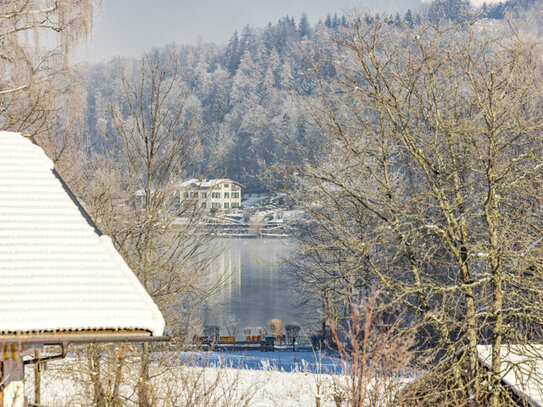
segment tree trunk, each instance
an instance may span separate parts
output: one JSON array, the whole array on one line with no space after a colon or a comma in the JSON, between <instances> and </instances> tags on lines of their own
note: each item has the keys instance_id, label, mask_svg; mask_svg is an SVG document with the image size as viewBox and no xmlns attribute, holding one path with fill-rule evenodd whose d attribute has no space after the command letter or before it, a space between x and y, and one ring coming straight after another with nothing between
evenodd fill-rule
<instances>
[{"instance_id":1,"label":"tree trunk","mask_svg":"<svg viewBox=\"0 0 543 407\"><path fill-rule=\"evenodd\" d=\"M141 368L138 386L138 407L151 407L151 403L149 383L150 375L149 371L150 365L150 357L149 346L146 342L142 344Z\"/></svg>"}]
</instances>

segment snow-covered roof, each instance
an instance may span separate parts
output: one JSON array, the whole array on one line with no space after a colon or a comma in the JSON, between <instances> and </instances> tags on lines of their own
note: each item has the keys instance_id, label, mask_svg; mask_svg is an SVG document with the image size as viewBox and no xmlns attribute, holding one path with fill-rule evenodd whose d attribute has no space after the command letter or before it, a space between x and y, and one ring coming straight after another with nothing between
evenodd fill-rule
<instances>
[{"instance_id":1,"label":"snow-covered roof","mask_svg":"<svg viewBox=\"0 0 543 407\"><path fill-rule=\"evenodd\" d=\"M502 380L508 385L520 396L529 401L531 406L543 406L543 345L537 344L514 344L514 345L501 345L502 373ZM479 345L477 348L479 356L482 362L489 368L491 367L492 350L490 345Z\"/></svg>"},{"instance_id":2,"label":"snow-covered roof","mask_svg":"<svg viewBox=\"0 0 543 407\"><path fill-rule=\"evenodd\" d=\"M190 179L178 185L182 188L192 187L194 186L198 188L205 189L210 188L224 184L224 183L235 184L243 188L246 187L238 182L225 178L222 179L214 179L204 180L200 181L196 179Z\"/></svg>"},{"instance_id":3,"label":"snow-covered roof","mask_svg":"<svg viewBox=\"0 0 543 407\"><path fill-rule=\"evenodd\" d=\"M53 164L40 147L18 133L0 132L0 334L17 333L38 333L80 331L141 331L148 331L154 336L163 335L164 320L157 306L114 247L110 238L100 234L61 179L53 169Z\"/></svg>"}]
</instances>

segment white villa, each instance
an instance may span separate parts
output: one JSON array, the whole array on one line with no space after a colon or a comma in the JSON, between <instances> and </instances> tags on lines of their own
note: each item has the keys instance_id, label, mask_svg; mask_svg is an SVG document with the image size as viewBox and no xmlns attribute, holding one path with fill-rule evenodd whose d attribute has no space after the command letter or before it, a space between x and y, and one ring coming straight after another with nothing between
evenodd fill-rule
<instances>
[{"instance_id":1,"label":"white villa","mask_svg":"<svg viewBox=\"0 0 543 407\"><path fill-rule=\"evenodd\" d=\"M241 196L243 185L230 179L217 179L203 180L191 179L180 184L179 195L181 201L188 199L196 201L201 207L214 212L229 212L237 208L241 207Z\"/></svg>"}]
</instances>

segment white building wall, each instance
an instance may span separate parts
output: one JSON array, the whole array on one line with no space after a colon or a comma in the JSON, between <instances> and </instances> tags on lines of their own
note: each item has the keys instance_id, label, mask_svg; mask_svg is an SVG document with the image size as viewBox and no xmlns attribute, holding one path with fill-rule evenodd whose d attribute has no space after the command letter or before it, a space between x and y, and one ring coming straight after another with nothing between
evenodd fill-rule
<instances>
[{"instance_id":1,"label":"white building wall","mask_svg":"<svg viewBox=\"0 0 543 407\"><path fill-rule=\"evenodd\" d=\"M200 184L196 181L189 187L185 189L181 189L179 195L181 200L188 199L196 199L200 206L204 206L208 210L215 209L216 211L229 212L233 209L241 207L242 190L240 185L230 180L226 179L224 180L213 180L205 181Z\"/></svg>"}]
</instances>

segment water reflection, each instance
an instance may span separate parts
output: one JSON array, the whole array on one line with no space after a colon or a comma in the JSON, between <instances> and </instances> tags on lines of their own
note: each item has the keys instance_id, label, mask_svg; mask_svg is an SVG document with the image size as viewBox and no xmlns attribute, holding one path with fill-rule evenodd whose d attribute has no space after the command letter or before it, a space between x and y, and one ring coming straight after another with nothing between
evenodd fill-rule
<instances>
[{"instance_id":1,"label":"water reflection","mask_svg":"<svg viewBox=\"0 0 543 407\"><path fill-rule=\"evenodd\" d=\"M221 335L226 335L226 325L238 325L237 338L243 338L243 328L251 327L254 334L256 327L264 327L268 329L268 320L279 317L285 324L297 323L307 330L308 318L300 312L298 306L301 300L292 286L289 282L289 275L282 259L294 250L292 242L285 242L278 239L220 239L215 243L223 248L221 255L216 259L212 278L224 277L227 283L225 288L214 295L206 303L206 324L220 325L221 329Z\"/></svg>"}]
</instances>

